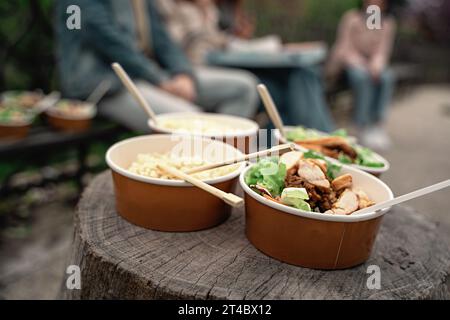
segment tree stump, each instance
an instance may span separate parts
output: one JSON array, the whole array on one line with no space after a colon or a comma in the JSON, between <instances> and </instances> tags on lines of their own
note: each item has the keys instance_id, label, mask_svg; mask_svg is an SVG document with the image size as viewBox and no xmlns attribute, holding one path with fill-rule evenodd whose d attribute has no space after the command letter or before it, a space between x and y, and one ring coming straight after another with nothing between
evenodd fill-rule
<instances>
[{"instance_id":1,"label":"tree stump","mask_svg":"<svg viewBox=\"0 0 450 320\"><path fill-rule=\"evenodd\" d=\"M70 290L63 284L62 297L70 299L100 299L104 298L137 299L383 299L448 299L450 295L450 241L448 232L408 207L398 206L385 216L371 258L364 264L347 270L331 271L313 270L289 265L267 257L252 246L245 237L244 230L245 219L243 209L235 210L227 221L218 227L204 231L188 233L167 233L147 230L128 223L116 213L111 173L105 172L98 176L85 191L76 213L74 242L69 264L78 265L81 271L81 290ZM381 273L381 289L368 289L367 282L372 273L367 273L370 265L379 266Z\"/></svg>"}]
</instances>

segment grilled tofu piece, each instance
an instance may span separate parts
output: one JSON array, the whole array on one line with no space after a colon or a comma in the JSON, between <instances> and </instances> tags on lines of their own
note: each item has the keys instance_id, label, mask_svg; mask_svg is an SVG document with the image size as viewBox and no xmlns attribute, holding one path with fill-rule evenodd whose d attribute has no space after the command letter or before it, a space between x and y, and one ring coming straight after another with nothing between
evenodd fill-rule
<instances>
[{"instance_id":1,"label":"grilled tofu piece","mask_svg":"<svg viewBox=\"0 0 450 320\"><path fill-rule=\"evenodd\" d=\"M351 159L355 159L357 156L357 154L353 147L349 144L347 140L341 137L327 136L329 137L324 137L304 140L295 142L302 145L306 148L313 150L319 151L336 159L339 155L339 151L341 151L351 158ZM312 147L315 145L316 147Z\"/></svg>"},{"instance_id":2,"label":"grilled tofu piece","mask_svg":"<svg viewBox=\"0 0 450 320\"><path fill-rule=\"evenodd\" d=\"M315 151L321 153L323 153L323 147L319 145L311 143L305 143L302 141L296 141L295 143L309 150Z\"/></svg>"},{"instance_id":3,"label":"grilled tofu piece","mask_svg":"<svg viewBox=\"0 0 450 320\"><path fill-rule=\"evenodd\" d=\"M332 187L335 191L339 191L347 188L351 188L352 186L353 181L352 180L352 176L349 174L345 174L343 175L338 177L334 179L331 183Z\"/></svg>"},{"instance_id":4,"label":"grilled tofu piece","mask_svg":"<svg viewBox=\"0 0 450 320\"><path fill-rule=\"evenodd\" d=\"M369 207L375 204L375 202L371 200L365 192L359 189L353 189L353 192L357 195L359 204L359 208L357 209L363 209L367 207Z\"/></svg>"},{"instance_id":5,"label":"grilled tofu piece","mask_svg":"<svg viewBox=\"0 0 450 320\"><path fill-rule=\"evenodd\" d=\"M325 161L321 159L311 159L309 160L315 163L315 164L319 166L322 171L326 176L327 173L327 165L326 161Z\"/></svg>"},{"instance_id":6,"label":"grilled tofu piece","mask_svg":"<svg viewBox=\"0 0 450 320\"><path fill-rule=\"evenodd\" d=\"M285 164L287 172L288 171L289 172L292 170L296 170L298 166L298 161L302 158L303 154L302 152L295 151L291 151L283 154L279 159L279 163L281 163Z\"/></svg>"},{"instance_id":7,"label":"grilled tofu piece","mask_svg":"<svg viewBox=\"0 0 450 320\"><path fill-rule=\"evenodd\" d=\"M311 159L303 159L299 161L299 167L297 173L298 175L309 183L319 188L329 190L330 188L330 183L327 179L325 174L322 170L319 165L318 165Z\"/></svg>"},{"instance_id":8,"label":"grilled tofu piece","mask_svg":"<svg viewBox=\"0 0 450 320\"><path fill-rule=\"evenodd\" d=\"M358 210L359 206L359 203L357 194L350 189L346 189L339 197L338 199L333 205L331 209L324 213L335 214L348 215L354 212L354 211Z\"/></svg>"}]
</instances>

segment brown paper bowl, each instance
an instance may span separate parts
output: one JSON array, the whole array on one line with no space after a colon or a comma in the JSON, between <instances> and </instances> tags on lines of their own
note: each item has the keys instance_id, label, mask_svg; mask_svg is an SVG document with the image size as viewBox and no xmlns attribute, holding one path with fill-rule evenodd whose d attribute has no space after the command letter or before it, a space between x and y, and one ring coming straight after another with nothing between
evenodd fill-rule
<instances>
[{"instance_id":1,"label":"brown paper bowl","mask_svg":"<svg viewBox=\"0 0 450 320\"><path fill-rule=\"evenodd\" d=\"M25 138L28 134L31 127L31 123L26 123L24 124L18 125L0 124L0 139L20 139Z\"/></svg>"},{"instance_id":2,"label":"brown paper bowl","mask_svg":"<svg viewBox=\"0 0 450 320\"><path fill-rule=\"evenodd\" d=\"M162 154L170 152L175 145L179 144L181 139L198 155L199 149L191 148L195 145L201 146L203 150L226 152L227 157L234 157L242 155L237 149L220 141L214 141L209 139L164 135L149 135L125 140L114 145L109 149L106 155L106 161L112 170L117 210L122 217L132 223L145 228L154 230L175 232L184 231L195 231L210 228L224 222L230 215L231 207L218 198L200 189L182 181L161 179L146 177L132 173L127 170L139 153L158 153ZM233 192L240 173L246 165L242 164L237 170L217 178L204 181L226 192Z\"/></svg>"},{"instance_id":3,"label":"brown paper bowl","mask_svg":"<svg viewBox=\"0 0 450 320\"><path fill-rule=\"evenodd\" d=\"M88 116L75 117L63 114L59 112L55 111L55 109L51 108L46 111L46 116L48 124L55 129L62 131L69 132L82 132L88 130L92 124L92 120L96 114L96 105L89 104L91 111Z\"/></svg>"},{"instance_id":4,"label":"brown paper bowl","mask_svg":"<svg viewBox=\"0 0 450 320\"><path fill-rule=\"evenodd\" d=\"M369 173L377 177L379 177L384 173L388 171L390 167L390 163L386 159L380 155L374 152L374 156L381 162L385 165L379 168L376 168L365 166L354 164L348 164L352 167ZM279 130L275 130L275 137L277 142L282 144L290 142L288 140L281 136ZM308 149L296 144L296 149L303 152L307 151ZM330 157L325 157L330 161L341 164L338 160ZM291 126L286 126L285 129L287 132L296 128Z\"/></svg>"},{"instance_id":5,"label":"brown paper bowl","mask_svg":"<svg viewBox=\"0 0 450 320\"><path fill-rule=\"evenodd\" d=\"M222 123L231 125L234 129L220 134L205 134L184 132L179 130L168 129L164 127L159 123L157 124L151 119L149 119L148 124L154 133L163 133L211 138L222 141L231 145L245 153L249 153L252 149L253 144L256 144L259 127L257 123L251 120L245 118L229 115L206 113L195 113L193 112L189 113L183 112L185 113L173 113L158 115L156 119L163 121L170 119L183 119L192 118L196 120L209 119L222 122Z\"/></svg>"},{"instance_id":6,"label":"brown paper bowl","mask_svg":"<svg viewBox=\"0 0 450 320\"><path fill-rule=\"evenodd\" d=\"M249 168L241 174L240 183L245 193L246 219L246 236L253 245L265 254L276 259L293 265L316 269L342 269L352 267L362 263L369 258L381 221L382 217L387 210L360 215L334 215L303 211L268 200L252 190L246 185L244 178ZM365 191L372 200L379 202L393 198L392 192L388 186L370 174L348 167L342 169L341 174L350 173L353 177L354 185Z\"/></svg>"}]
</instances>

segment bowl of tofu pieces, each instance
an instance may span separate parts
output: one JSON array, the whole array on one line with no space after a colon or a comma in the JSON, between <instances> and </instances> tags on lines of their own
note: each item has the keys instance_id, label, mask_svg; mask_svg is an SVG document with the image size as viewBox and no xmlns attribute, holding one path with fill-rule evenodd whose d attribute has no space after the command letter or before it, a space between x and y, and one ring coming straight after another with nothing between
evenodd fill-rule
<instances>
[{"instance_id":1,"label":"bowl of tofu pieces","mask_svg":"<svg viewBox=\"0 0 450 320\"><path fill-rule=\"evenodd\" d=\"M246 218L246 236L255 247L265 254L278 260L294 265L316 269L342 269L352 267L362 263L369 258L384 214L389 209L360 214L358 210L366 208L380 202L392 199L394 194L386 184L371 174L347 165L338 166L332 162L312 157L306 152L292 151L277 157L260 160L246 168L240 175L240 182L245 194Z\"/></svg>"}]
</instances>

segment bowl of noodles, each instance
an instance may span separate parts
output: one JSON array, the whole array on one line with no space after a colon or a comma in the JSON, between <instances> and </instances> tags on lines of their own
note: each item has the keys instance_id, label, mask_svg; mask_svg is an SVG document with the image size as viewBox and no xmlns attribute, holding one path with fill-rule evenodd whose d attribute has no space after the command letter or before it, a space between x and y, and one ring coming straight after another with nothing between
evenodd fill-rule
<instances>
[{"instance_id":1,"label":"bowl of noodles","mask_svg":"<svg viewBox=\"0 0 450 320\"><path fill-rule=\"evenodd\" d=\"M116 207L119 214L129 222L148 229L173 232L203 230L217 225L228 219L232 209L220 199L202 190L176 178L158 169L157 163L161 163L183 171L207 164L241 156L241 152L232 146L223 142L200 137L176 136L157 134L133 138L122 141L110 147L106 155L106 160L112 172L116 202ZM245 168L245 163L240 163L201 172L194 174L195 177L226 192L232 192L237 182L239 174Z\"/></svg>"},{"instance_id":2,"label":"bowl of noodles","mask_svg":"<svg viewBox=\"0 0 450 320\"><path fill-rule=\"evenodd\" d=\"M259 127L257 123L251 120L244 118L230 115L207 113L194 112L188 113L173 113L158 115L156 116L157 122L149 119L148 123L153 132L159 133L163 133L211 138L225 142L232 145L245 153L249 153L252 147L252 143L256 141Z\"/></svg>"}]
</instances>

